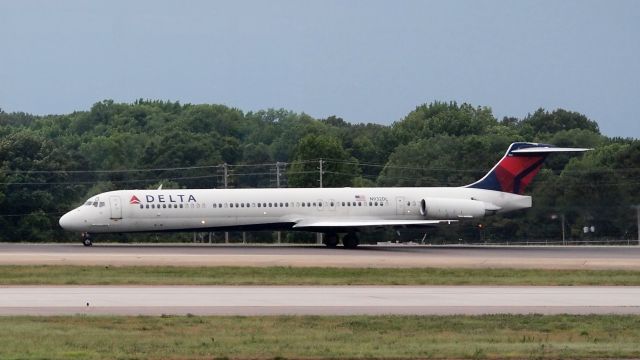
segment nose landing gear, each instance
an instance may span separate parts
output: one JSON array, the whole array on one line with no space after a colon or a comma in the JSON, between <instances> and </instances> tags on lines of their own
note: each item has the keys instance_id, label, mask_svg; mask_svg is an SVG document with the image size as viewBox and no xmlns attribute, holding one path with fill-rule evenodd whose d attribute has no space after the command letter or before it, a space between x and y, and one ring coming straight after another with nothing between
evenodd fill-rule
<instances>
[{"instance_id":1,"label":"nose landing gear","mask_svg":"<svg viewBox=\"0 0 640 360\"><path fill-rule=\"evenodd\" d=\"M82 233L81 237L83 245L89 247L87 246L92 246L92 242L91 237L89 233L83 232L85 233Z\"/></svg>"}]
</instances>

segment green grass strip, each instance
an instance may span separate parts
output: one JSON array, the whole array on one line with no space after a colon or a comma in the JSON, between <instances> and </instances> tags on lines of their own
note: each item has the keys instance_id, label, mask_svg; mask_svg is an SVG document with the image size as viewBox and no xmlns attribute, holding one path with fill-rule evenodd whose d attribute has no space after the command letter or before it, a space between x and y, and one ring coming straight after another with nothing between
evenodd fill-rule
<instances>
[{"instance_id":1,"label":"green grass strip","mask_svg":"<svg viewBox=\"0 0 640 360\"><path fill-rule=\"evenodd\" d=\"M0 359L130 359L139 358L162 359L203 359L226 358L250 359L299 358L344 358L361 359L384 358L553 359L597 358L640 358L640 316L587 316L494 315L490 316L353 316L337 317L299 316L247 317L200 317L196 316L128 317L77 316L57 317L0 317Z\"/></svg>"},{"instance_id":2,"label":"green grass strip","mask_svg":"<svg viewBox=\"0 0 640 360\"><path fill-rule=\"evenodd\" d=\"M526 269L464 269L418 268L385 269L381 268L311 268L289 267L184 267L126 266L120 267L106 266L0 266L0 285L124 285L128 284L151 285L548 285L628 285L640 285L640 271L606 270L548 270Z\"/></svg>"}]
</instances>

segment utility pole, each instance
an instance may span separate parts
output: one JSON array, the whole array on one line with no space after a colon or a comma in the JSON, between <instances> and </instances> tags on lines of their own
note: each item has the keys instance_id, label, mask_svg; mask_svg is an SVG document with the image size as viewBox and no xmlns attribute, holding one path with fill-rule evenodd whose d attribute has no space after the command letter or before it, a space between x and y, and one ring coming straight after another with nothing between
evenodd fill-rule
<instances>
[{"instance_id":1,"label":"utility pole","mask_svg":"<svg viewBox=\"0 0 640 360\"><path fill-rule=\"evenodd\" d=\"M564 213L561 214L561 218L562 236L562 241L563 245L566 245L565 236L565 217Z\"/></svg>"},{"instance_id":2,"label":"utility pole","mask_svg":"<svg viewBox=\"0 0 640 360\"><path fill-rule=\"evenodd\" d=\"M228 185L228 166L226 162L223 164L224 176L224 188L227 189ZM229 242L229 234L226 230L225 232L225 244L228 244Z\"/></svg>"},{"instance_id":3,"label":"utility pole","mask_svg":"<svg viewBox=\"0 0 640 360\"><path fill-rule=\"evenodd\" d=\"M321 158L319 161L319 187L322 188L323 188L323 161ZM323 234L321 233L317 233L316 236L317 244L320 245L323 243Z\"/></svg>"},{"instance_id":4,"label":"utility pole","mask_svg":"<svg viewBox=\"0 0 640 360\"><path fill-rule=\"evenodd\" d=\"M560 214L561 231L562 239L562 244L564 245L566 244L565 237L565 216L563 212L562 214ZM558 215L556 214L552 214L551 217L552 220L554 220L558 219Z\"/></svg>"},{"instance_id":5,"label":"utility pole","mask_svg":"<svg viewBox=\"0 0 640 360\"><path fill-rule=\"evenodd\" d=\"M632 208L636 208L637 218L637 224L638 240L638 244L640 247L640 204L632 206Z\"/></svg>"},{"instance_id":6,"label":"utility pole","mask_svg":"<svg viewBox=\"0 0 640 360\"><path fill-rule=\"evenodd\" d=\"M276 184L277 188L280 188L280 179L281 175L280 172L280 168L281 162L276 162ZM276 243L279 244L281 243L281 232L279 231L277 231L277 238Z\"/></svg>"},{"instance_id":7,"label":"utility pole","mask_svg":"<svg viewBox=\"0 0 640 360\"><path fill-rule=\"evenodd\" d=\"M319 187L322 188L323 188L323 161L321 158L319 161Z\"/></svg>"}]
</instances>

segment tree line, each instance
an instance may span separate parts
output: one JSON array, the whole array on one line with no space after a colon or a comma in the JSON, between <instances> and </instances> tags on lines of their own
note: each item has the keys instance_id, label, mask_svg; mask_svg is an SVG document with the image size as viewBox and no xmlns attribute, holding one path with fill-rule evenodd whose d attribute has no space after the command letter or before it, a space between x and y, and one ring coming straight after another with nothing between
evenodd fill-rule
<instances>
[{"instance_id":1,"label":"tree line","mask_svg":"<svg viewBox=\"0 0 640 360\"><path fill-rule=\"evenodd\" d=\"M436 102L420 105L400 120L388 125L368 123L354 124L336 116L320 119L282 109L247 112L221 105L201 104L197 105L142 99L130 104L107 100L94 104L89 111L78 111L70 114L39 116L19 112L9 113L0 110L0 241L58 241L75 239L75 235L61 231L57 222L59 216L99 192L128 188L212 188L233 187L273 187L278 186L301 187L319 187L319 160L323 160L323 187L404 186L459 186L473 182L485 174L503 154L510 143L516 141L542 142L562 146L589 147L595 150L579 156L554 155L526 192L534 197L534 207L529 210L482 220L481 228L477 222L429 230L428 241L504 241L546 239L559 240L561 218L565 218L567 239L627 239L636 237L634 205L640 204L640 140L629 138L612 138L602 135L596 122L575 111L538 109L521 119L509 117L498 120L489 108L451 102ZM394 239L393 231L372 235L371 239ZM252 240L269 241L271 234L250 234ZM150 238L143 235L118 237L123 240ZM423 232L407 232L409 238L421 237ZM167 239L184 239L184 235L168 235ZM583 228L595 229L585 234Z\"/></svg>"}]
</instances>

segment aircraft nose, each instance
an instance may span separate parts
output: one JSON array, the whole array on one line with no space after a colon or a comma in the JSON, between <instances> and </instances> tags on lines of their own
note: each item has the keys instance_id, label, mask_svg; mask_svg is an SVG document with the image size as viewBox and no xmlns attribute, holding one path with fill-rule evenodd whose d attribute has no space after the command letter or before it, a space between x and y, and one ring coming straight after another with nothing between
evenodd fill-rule
<instances>
[{"instance_id":1,"label":"aircraft nose","mask_svg":"<svg viewBox=\"0 0 640 360\"><path fill-rule=\"evenodd\" d=\"M64 229L65 229L69 226L70 220L70 213L66 213L66 214L62 216L59 220L59 225Z\"/></svg>"},{"instance_id":2,"label":"aircraft nose","mask_svg":"<svg viewBox=\"0 0 640 360\"><path fill-rule=\"evenodd\" d=\"M75 224L73 211L70 211L62 216L59 220L59 224L63 229L68 230L73 230Z\"/></svg>"}]
</instances>

